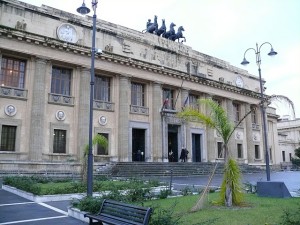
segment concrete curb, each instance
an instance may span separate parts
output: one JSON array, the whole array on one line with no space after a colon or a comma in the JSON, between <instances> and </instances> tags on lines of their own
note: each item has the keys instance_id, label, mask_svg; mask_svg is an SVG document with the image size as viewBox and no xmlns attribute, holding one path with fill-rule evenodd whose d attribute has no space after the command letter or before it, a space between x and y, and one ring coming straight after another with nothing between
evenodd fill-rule
<instances>
[{"instance_id":1,"label":"concrete curb","mask_svg":"<svg viewBox=\"0 0 300 225\"><path fill-rule=\"evenodd\" d=\"M76 199L80 199L84 197L86 195L82 193L78 194L67 194L49 195L45 195L39 196L31 194L33 193L26 192L22 190L17 189L17 188L6 185L2 185L2 189L17 195L19 196L35 202L38 203L45 202L58 201L71 200Z\"/></svg>"}]
</instances>

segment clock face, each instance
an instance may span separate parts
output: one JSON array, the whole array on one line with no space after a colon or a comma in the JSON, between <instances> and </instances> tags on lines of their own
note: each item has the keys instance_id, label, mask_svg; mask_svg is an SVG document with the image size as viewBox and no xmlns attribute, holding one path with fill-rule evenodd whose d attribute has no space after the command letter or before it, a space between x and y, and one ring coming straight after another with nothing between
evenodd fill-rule
<instances>
[{"instance_id":1,"label":"clock face","mask_svg":"<svg viewBox=\"0 0 300 225\"><path fill-rule=\"evenodd\" d=\"M240 76L239 75L236 79L236 86L242 88L244 87L244 83L242 77Z\"/></svg>"},{"instance_id":2,"label":"clock face","mask_svg":"<svg viewBox=\"0 0 300 225\"><path fill-rule=\"evenodd\" d=\"M78 41L77 32L75 28L70 24L61 24L57 29L57 35L59 39L67 42L76 43Z\"/></svg>"}]
</instances>

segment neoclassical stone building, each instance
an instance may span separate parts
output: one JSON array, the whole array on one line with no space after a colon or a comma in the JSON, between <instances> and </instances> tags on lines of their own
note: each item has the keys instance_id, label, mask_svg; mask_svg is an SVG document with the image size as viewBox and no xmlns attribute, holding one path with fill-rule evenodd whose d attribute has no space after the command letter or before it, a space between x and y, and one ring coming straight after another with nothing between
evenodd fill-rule
<instances>
[{"instance_id":1,"label":"neoclassical stone building","mask_svg":"<svg viewBox=\"0 0 300 225\"><path fill-rule=\"evenodd\" d=\"M227 62L199 52L183 43L177 43L155 35L134 30L97 19L96 47L103 50L103 54L95 56L95 80L93 133L104 135L108 138L109 144L107 150L95 145L93 150L95 165L106 162L131 162L135 161L156 162L168 162L170 153L174 155L173 161L178 161L182 146L190 151L188 162L213 162L219 159L222 141L216 132L200 123L181 121L175 114L187 105L199 108L203 112L207 111L204 106L195 104L198 98L213 98L226 109L233 122L237 121L259 103L259 79L240 68L232 66ZM33 170L37 171L50 170L79 169L80 161L84 147L88 142L91 47L92 33L92 16L83 17L46 6L38 7L15 0L0 0L0 60L1 64L0 81L0 170L7 171ZM255 111L242 122L236 131L230 145L231 154L237 158L240 163L263 166L265 162L260 110ZM268 115L271 164L277 164L276 153L278 145L276 126L277 120L275 111L269 110Z\"/></svg>"},{"instance_id":2,"label":"neoclassical stone building","mask_svg":"<svg viewBox=\"0 0 300 225\"><path fill-rule=\"evenodd\" d=\"M279 149L281 154L280 157L280 162L285 162L290 163L292 157L295 158L295 149L299 148L300 146L300 119L288 120L290 119L283 119L278 122L277 129L278 129L279 145Z\"/></svg>"}]
</instances>

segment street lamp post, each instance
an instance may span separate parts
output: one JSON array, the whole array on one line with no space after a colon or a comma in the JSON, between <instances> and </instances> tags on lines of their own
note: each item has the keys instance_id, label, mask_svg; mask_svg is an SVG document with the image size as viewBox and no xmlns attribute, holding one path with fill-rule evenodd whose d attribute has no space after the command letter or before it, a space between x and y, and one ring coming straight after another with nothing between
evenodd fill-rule
<instances>
[{"instance_id":1,"label":"street lamp post","mask_svg":"<svg viewBox=\"0 0 300 225\"><path fill-rule=\"evenodd\" d=\"M92 144L93 124L93 105L94 91L95 69L94 65L95 61L95 53L96 49L95 48L96 26L96 10L98 2L98 0L92 0L92 8L94 13L93 16L93 29L92 38L91 59L91 67L90 72L91 76L90 81L90 105L89 132L89 141L88 158L87 167L88 165L87 172L87 196L92 196L93 190L93 148ZM83 2L82 6L77 9L77 12L83 15L89 14L90 10L90 9L86 7L84 1Z\"/></svg>"},{"instance_id":2,"label":"street lamp post","mask_svg":"<svg viewBox=\"0 0 300 225\"><path fill-rule=\"evenodd\" d=\"M269 42L265 42L259 46L256 42L256 49L254 48L248 48L244 53L244 58L242 62L241 63L242 65L246 65L250 62L246 60L245 56L249 49L250 50L254 50L254 51L256 55L256 63L258 67L260 85L261 103L260 105L263 123L264 146L265 148L265 157L266 167L267 181L270 181L270 172L269 157L269 153L267 135L268 130L267 126L267 122L266 111L264 104L264 92L262 79L261 74L261 67L260 69L261 61L260 50L263 45L268 44L271 46L271 50L268 54L269 56L273 56L277 55L277 52L275 52L272 46Z\"/></svg>"}]
</instances>

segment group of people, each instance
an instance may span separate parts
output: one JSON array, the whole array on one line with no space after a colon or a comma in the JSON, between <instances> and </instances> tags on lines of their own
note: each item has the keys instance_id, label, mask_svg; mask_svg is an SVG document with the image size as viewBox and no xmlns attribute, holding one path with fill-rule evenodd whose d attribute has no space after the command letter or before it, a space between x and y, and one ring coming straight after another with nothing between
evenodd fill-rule
<instances>
[{"instance_id":1,"label":"group of people","mask_svg":"<svg viewBox=\"0 0 300 225\"><path fill-rule=\"evenodd\" d=\"M189 152L186 148L182 148L181 152L180 157L181 162L186 162L187 160L187 159ZM174 155L172 150L170 150L169 153L169 162L174 162Z\"/></svg>"}]
</instances>

